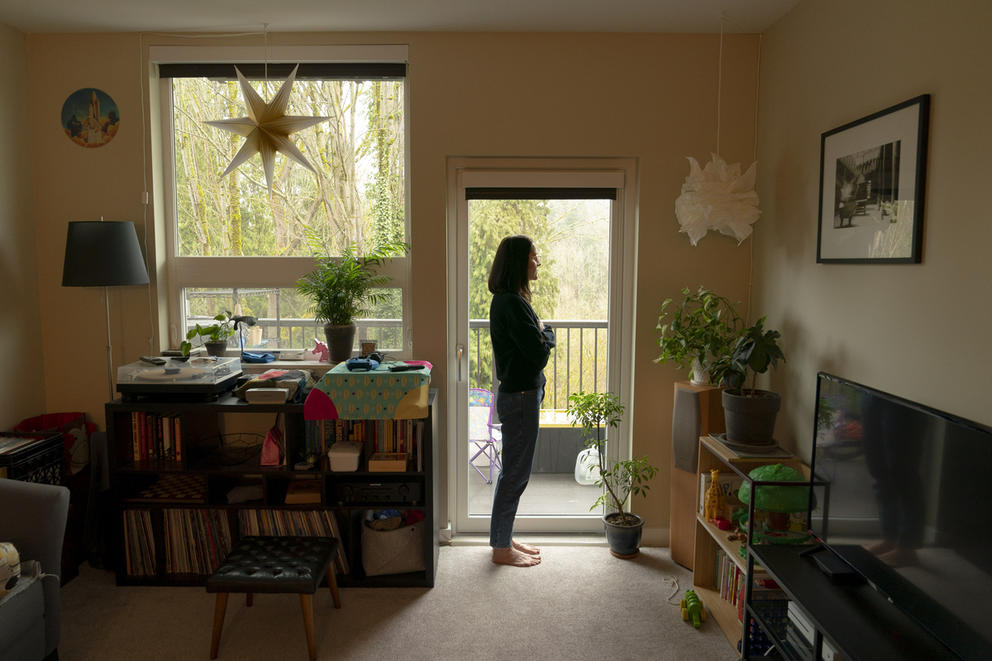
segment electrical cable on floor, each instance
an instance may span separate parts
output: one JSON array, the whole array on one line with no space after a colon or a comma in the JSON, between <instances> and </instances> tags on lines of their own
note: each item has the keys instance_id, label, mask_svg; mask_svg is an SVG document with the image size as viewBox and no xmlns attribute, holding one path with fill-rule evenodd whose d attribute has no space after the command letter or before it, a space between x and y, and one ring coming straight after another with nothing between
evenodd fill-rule
<instances>
[{"instance_id":1,"label":"electrical cable on floor","mask_svg":"<svg viewBox=\"0 0 992 661\"><path fill-rule=\"evenodd\" d=\"M666 599L667 603L674 605L679 605L679 601L673 602L672 598L676 596L680 590L678 579L675 577L669 576L664 579L666 581L670 581L673 587Z\"/></svg>"}]
</instances>

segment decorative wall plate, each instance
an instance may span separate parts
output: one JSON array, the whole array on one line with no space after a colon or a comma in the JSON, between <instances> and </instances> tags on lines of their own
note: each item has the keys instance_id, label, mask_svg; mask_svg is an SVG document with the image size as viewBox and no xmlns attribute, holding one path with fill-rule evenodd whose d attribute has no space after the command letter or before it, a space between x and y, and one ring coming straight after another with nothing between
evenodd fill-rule
<instances>
[{"instance_id":1,"label":"decorative wall plate","mask_svg":"<svg viewBox=\"0 0 992 661\"><path fill-rule=\"evenodd\" d=\"M105 145L116 135L120 125L120 115L116 102L106 93L96 88L82 88L69 95L62 106L61 120L66 136L76 144L83 147L93 148Z\"/></svg>"}]
</instances>

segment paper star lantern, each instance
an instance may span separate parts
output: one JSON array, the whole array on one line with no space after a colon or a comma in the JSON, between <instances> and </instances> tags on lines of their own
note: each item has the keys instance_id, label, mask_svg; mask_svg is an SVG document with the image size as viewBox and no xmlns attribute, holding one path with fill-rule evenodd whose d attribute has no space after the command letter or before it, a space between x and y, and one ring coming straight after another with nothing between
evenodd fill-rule
<instances>
[{"instance_id":1,"label":"paper star lantern","mask_svg":"<svg viewBox=\"0 0 992 661\"><path fill-rule=\"evenodd\" d=\"M271 101L267 104L259 95L235 66L235 69L247 107L248 117L209 121L205 123L245 137L245 142L221 176L225 176L252 157L255 153L259 153L263 164L268 190L272 190L275 152L280 152L315 173L314 169L303 154L288 138L290 134L329 119L325 117L286 116L285 114L296 73L298 69L297 65Z\"/></svg>"},{"instance_id":2,"label":"paper star lantern","mask_svg":"<svg viewBox=\"0 0 992 661\"><path fill-rule=\"evenodd\" d=\"M687 233L693 247L711 229L736 238L739 244L751 234L753 224L760 215L758 194L754 191L756 175L756 161L742 176L740 163L729 165L716 154L711 154L712 159L702 170L695 158L687 157L690 163L690 174L686 177L681 194L675 201L675 212L682 231Z\"/></svg>"}]
</instances>

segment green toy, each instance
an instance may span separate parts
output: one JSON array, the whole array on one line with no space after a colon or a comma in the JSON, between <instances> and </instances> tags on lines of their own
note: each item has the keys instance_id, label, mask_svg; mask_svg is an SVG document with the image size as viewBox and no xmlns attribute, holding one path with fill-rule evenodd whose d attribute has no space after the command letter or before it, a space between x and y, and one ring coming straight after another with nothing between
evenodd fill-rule
<instances>
[{"instance_id":1,"label":"green toy","mask_svg":"<svg viewBox=\"0 0 992 661\"><path fill-rule=\"evenodd\" d=\"M706 611L700 599L694 590L689 589L685 591L684 597L680 600L681 616L684 621L691 621L693 627L698 629L706 618Z\"/></svg>"},{"instance_id":2,"label":"green toy","mask_svg":"<svg viewBox=\"0 0 992 661\"><path fill-rule=\"evenodd\" d=\"M755 487L756 499L755 508L775 512L785 513L799 511L805 511L809 505L809 491L806 485L794 487L766 485ZM791 467L778 463L758 467L749 472L749 477L755 481L784 482L805 482L803 474ZM738 498L745 505L749 504L751 493L751 484L745 480L738 492Z\"/></svg>"}]
</instances>

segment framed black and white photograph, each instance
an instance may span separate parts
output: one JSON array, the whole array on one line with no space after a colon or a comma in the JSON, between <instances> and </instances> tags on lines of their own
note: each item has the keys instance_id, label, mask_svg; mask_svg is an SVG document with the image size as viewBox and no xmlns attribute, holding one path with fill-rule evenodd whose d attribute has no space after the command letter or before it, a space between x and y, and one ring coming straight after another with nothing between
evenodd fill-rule
<instances>
[{"instance_id":1,"label":"framed black and white photograph","mask_svg":"<svg viewBox=\"0 0 992 661\"><path fill-rule=\"evenodd\" d=\"M817 263L917 263L921 262L929 105L930 95L922 95L824 133L821 138L821 171Z\"/></svg>"}]
</instances>

